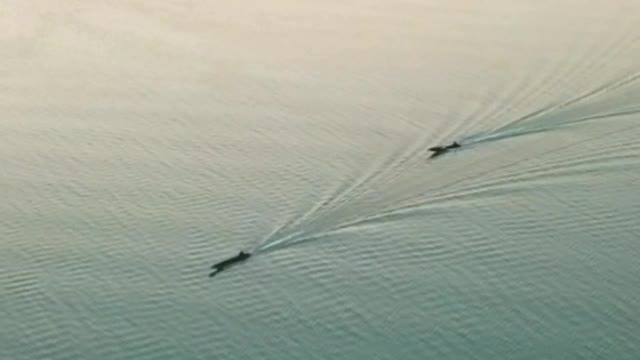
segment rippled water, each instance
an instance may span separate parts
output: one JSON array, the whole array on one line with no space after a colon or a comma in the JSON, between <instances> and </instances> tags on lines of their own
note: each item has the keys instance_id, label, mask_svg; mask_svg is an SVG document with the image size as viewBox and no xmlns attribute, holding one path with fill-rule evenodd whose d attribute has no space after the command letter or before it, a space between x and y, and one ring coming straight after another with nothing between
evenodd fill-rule
<instances>
[{"instance_id":1,"label":"rippled water","mask_svg":"<svg viewBox=\"0 0 640 360\"><path fill-rule=\"evenodd\" d=\"M8 1L0 15L1 60L0 185L0 359L638 359L640 355L640 236L640 66L640 3L633 1L421 1L246 1L227 3L196 1L134 1L106 4L60 1ZM254 258L211 279L209 266L242 250L254 250ZM431 160L428 147L458 140L463 147Z\"/></svg>"}]
</instances>

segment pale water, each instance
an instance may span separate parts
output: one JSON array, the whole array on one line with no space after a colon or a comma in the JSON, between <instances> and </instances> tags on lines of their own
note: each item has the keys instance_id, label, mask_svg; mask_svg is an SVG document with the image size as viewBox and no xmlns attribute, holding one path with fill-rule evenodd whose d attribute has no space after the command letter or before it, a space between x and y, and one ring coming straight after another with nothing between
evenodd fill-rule
<instances>
[{"instance_id":1,"label":"pale water","mask_svg":"<svg viewBox=\"0 0 640 360\"><path fill-rule=\"evenodd\" d=\"M640 353L640 3L636 1L289 1L110 1L3 1L0 17L0 198L0 359L639 359ZM209 279L209 266L243 249L256 252L249 261ZM429 161L427 147L461 140L463 148Z\"/></svg>"}]
</instances>

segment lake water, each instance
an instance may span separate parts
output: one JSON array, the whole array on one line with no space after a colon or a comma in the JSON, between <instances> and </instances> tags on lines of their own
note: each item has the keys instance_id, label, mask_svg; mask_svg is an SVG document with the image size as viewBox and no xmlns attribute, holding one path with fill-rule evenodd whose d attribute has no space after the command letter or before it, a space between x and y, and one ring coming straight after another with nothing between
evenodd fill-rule
<instances>
[{"instance_id":1,"label":"lake water","mask_svg":"<svg viewBox=\"0 0 640 360\"><path fill-rule=\"evenodd\" d=\"M617 359L640 359L640 63L640 1L410 1L161 1L95 2L91 1L6 1L0 14L0 107L0 359ZM209 266L244 249L255 252L250 260L209 279ZM462 148L430 160L428 147L460 141Z\"/></svg>"}]
</instances>

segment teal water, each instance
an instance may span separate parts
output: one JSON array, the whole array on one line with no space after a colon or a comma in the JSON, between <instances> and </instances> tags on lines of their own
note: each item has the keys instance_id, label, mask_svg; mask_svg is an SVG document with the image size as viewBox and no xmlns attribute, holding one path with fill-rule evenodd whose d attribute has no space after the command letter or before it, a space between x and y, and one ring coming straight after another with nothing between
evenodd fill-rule
<instances>
[{"instance_id":1,"label":"teal water","mask_svg":"<svg viewBox=\"0 0 640 360\"><path fill-rule=\"evenodd\" d=\"M100 5L67 0L8 2L0 15L0 107L0 275L0 359L638 359L640 355L640 241L640 139L640 27L640 5L633 1L495 2L405 1L241 1L234 4L198 1L133 1ZM249 261L209 279L209 266L243 249L256 252ZM460 140L463 148L430 161L428 147Z\"/></svg>"}]
</instances>

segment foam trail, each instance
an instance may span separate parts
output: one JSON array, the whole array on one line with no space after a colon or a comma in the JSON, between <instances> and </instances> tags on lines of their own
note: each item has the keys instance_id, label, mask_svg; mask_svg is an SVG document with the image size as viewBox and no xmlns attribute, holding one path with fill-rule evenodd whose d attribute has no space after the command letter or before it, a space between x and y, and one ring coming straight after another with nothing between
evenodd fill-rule
<instances>
[{"instance_id":1,"label":"foam trail","mask_svg":"<svg viewBox=\"0 0 640 360\"><path fill-rule=\"evenodd\" d=\"M547 132L555 129L549 127L543 128L533 129L525 131L512 131L501 133L496 133L478 137L472 137L469 139L465 139L465 141L462 145L466 145L467 147L471 145L475 145L483 143L496 141L500 140L528 135L537 134Z\"/></svg>"},{"instance_id":2,"label":"foam trail","mask_svg":"<svg viewBox=\"0 0 640 360\"><path fill-rule=\"evenodd\" d=\"M512 128L518 125L523 125L530 122L530 121L544 116L556 110L562 109L574 105L583 101L630 84L631 84L640 78L640 72L632 75L608 82L590 91L566 101L553 104L544 107L538 110L532 112L512 122L494 130L494 131L498 132Z\"/></svg>"},{"instance_id":3,"label":"foam trail","mask_svg":"<svg viewBox=\"0 0 640 360\"><path fill-rule=\"evenodd\" d=\"M295 238L296 237L304 233L302 232L304 231L297 231L295 232L275 241L266 243L267 242L263 242L254 247L252 252L254 253L258 253L263 252L271 248Z\"/></svg>"},{"instance_id":4,"label":"foam trail","mask_svg":"<svg viewBox=\"0 0 640 360\"><path fill-rule=\"evenodd\" d=\"M640 113L640 108L633 108L635 109L585 116L557 125L550 125L528 130L524 129L516 129L505 132L479 134L470 137L463 140L466 145L472 145L509 138L535 134L556 130L558 130L577 125L581 123L609 118L613 118L632 115Z\"/></svg>"},{"instance_id":5,"label":"foam trail","mask_svg":"<svg viewBox=\"0 0 640 360\"><path fill-rule=\"evenodd\" d=\"M578 122L594 120L606 118L611 118L631 115L638 114L640 113L640 108L636 108L632 109L623 111L608 113L596 115L586 116L575 121Z\"/></svg>"}]
</instances>

